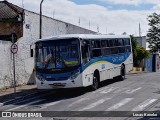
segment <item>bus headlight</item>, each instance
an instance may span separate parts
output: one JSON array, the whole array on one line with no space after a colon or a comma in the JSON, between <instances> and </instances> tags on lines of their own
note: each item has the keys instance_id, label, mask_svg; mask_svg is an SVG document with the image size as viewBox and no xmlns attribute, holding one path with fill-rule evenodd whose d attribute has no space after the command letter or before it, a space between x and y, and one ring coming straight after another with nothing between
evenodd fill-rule
<instances>
[{"instance_id":1,"label":"bus headlight","mask_svg":"<svg viewBox=\"0 0 160 120\"><path fill-rule=\"evenodd\" d=\"M46 80L42 77L43 76L37 75L37 76L38 80L42 81L42 82Z\"/></svg>"},{"instance_id":2,"label":"bus headlight","mask_svg":"<svg viewBox=\"0 0 160 120\"><path fill-rule=\"evenodd\" d=\"M74 79L81 73L79 71L77 72L72 75L71 75L69 79L73 80Z\"/></svg>"}]
</instances>

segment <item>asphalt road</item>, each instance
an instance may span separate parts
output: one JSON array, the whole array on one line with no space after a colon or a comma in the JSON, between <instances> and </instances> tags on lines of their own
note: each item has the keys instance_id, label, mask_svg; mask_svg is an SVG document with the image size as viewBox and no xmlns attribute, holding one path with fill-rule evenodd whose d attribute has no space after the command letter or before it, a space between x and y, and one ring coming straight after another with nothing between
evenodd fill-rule
<instances>
[{"instance_id":1,"label":"asphalt road","mask_svg":"<svg viewBox=\"0 0 160 120\"><path fill-rule=\"evenodd\" d=\"M50 90L40 95L30 97L23 100L15 101L7 105L0 107L0 111L32 111L36 112L41 111L64 111L73 113L69 111L77 112L79 111L83 113L83 111L95 111L90 113L94 115L106 111L106 112L115 111L125 111L129 112L140 111L153 111L160 111L160 73L145 73L141 74L133 74L127 75L124 81L113 80L108 80L102 83L101 87L95 91L90 91L86 88L87 89L75 89L56 91ZM105 117L83 117L69 117L71 118L61 117L42 118L40 119L62 120L78 120L76 119L83 120L110 120L137 120L135 119L142 120L148 120L153 119L160 120L160 118L154 117L156 118L150 117L136 117L119 115L122 117L109 117L111 116ZM17 120L17 118L13 119ZM114 115L115 113L111 114ZM51 114L53 113L48 113ZM27 119L29 118L24 118Z\"/></svg>"}]
</instances>

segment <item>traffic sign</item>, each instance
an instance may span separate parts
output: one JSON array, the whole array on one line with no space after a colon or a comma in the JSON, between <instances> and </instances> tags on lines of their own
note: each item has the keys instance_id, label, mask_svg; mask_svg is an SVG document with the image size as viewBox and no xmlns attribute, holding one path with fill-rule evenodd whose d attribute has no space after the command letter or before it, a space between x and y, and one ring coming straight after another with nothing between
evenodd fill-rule
<instances>
[{"instance_id":1,"label":"traffic sign","mask_svg":"<svg viewBox=\"0 0 160 120\"><path fill-rule=\"evenodd\" d=\"M18 48L17 44L12 44L11 47L11 52L14 54L16 54L18 50Z\"/></svg>"}]
</instances>

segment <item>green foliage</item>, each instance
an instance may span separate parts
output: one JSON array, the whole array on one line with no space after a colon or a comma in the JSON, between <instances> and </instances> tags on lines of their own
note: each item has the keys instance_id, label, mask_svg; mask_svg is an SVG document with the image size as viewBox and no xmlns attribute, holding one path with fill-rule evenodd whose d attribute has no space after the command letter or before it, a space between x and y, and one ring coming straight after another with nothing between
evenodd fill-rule
<instances>
[{"instance_id":1,"label":"green foliage","mask_svg":"<svg viewBox=\"0 0 160 120\"><path fill-rule=\"evenodd\" d=\"M139 67L143 59L146 58L150 56L150 52L146 50L145 49L145 48L141 46L137 46L137 41L134 37L133 35L130 36L132 44L133 59L134 65L135 67Z\"/></svg>"},{"instance_id":2,"label":"green foliage","mask_svg":"<svg viewBox=\"0 0 160 120\"><path fill-rule=\"evenodd\" d=\"M150 52L145 49L144 47L140 46L136 46L136 50L137 54L136 59L138 63L138 66L140 66L141 62L144 58L146 58L150 56Z\"/></svg>"},{"instance_id":3,"label":"green foliage","mask_svg":"<svg viewBox=\"0 0 160 120\"><path fill-rule=\"evenodd\" d=\"M148 39L147 40L149 43L149 47L151 50L151 52L155 52L159 50L160 50L160 14L154 13L151 15L149 15L147 19L149 23L148 24L150 27L147 34Z\"/></svg>"},{"instance_id":4,"label":"green foliage","mask_svg":"<svg viewBox=\"0 0 160 120\"><path fill-rule=\"evenodd\" d=\"M137 60L136 59L137 55L136 48L137 44L137 40L135 39L133 35L130 35L131 40L132 44L132 46L133 58L134 66L137 66Z\"/></svg>"}]
</instances>

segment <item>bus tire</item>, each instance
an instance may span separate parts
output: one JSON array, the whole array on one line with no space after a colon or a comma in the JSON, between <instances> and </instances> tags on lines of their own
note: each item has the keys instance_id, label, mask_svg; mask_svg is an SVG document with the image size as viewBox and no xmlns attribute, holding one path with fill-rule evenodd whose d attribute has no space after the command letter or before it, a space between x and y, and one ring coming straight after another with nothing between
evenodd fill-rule
<instances>
[{"instance_id":1,"label":"bus tire","mask_svg":"<svg viewBox=\"0 0 160 120\"><path fill-rule=\"evenodd\" d=\"M96 76L94 76L93 79L93 84L91 86L91 90L93 91L97 90L99 86L99 82Z\"/></svg>"},{"instance_id":2,"label":"bus tire","mask_svg":"<svg viewBox=\"0 0 160 120\"><path fill-rule=\"evenodd\" d=\"M120 76L120 80L124 80L125 79L126 71L125 67L126 66L122 65L121 68L120 74L121 72Z\"/></svg>"}]
</instances>

